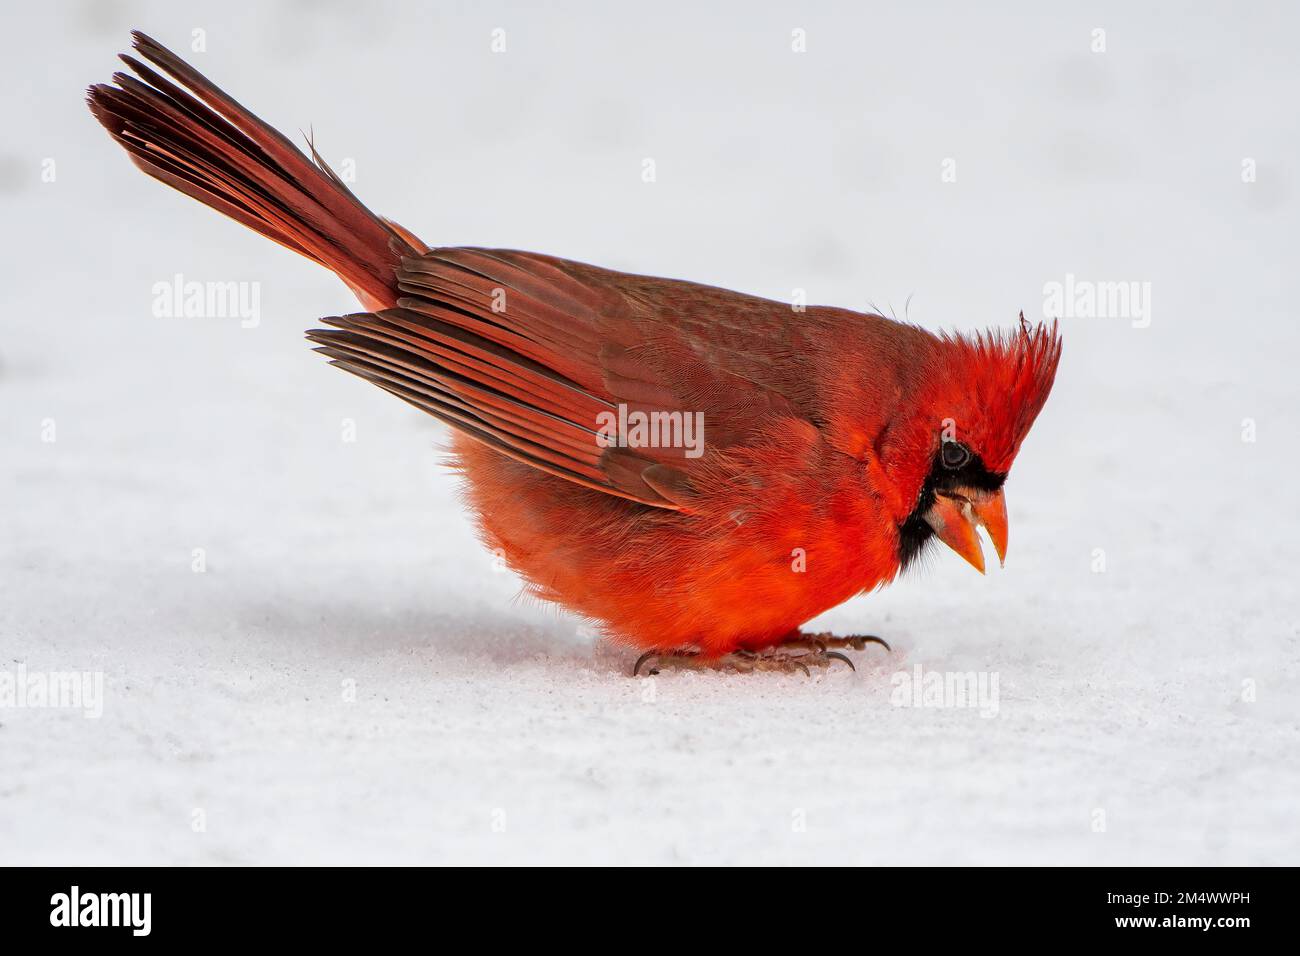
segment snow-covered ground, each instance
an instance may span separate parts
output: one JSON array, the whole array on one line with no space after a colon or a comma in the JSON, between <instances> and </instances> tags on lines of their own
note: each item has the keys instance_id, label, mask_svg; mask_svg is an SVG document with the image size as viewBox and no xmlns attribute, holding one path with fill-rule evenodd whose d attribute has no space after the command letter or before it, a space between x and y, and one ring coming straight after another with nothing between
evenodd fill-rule
<instances>
[{"instance_id":1,"label":"snow-covered ground","mask_svg":"<svg viewBox=\"0 0 1300 956\"><path fill-rule=\"evenodd\" d=\"M1053 14L1030 2L1007 8L772 4L711 12L665 2L620 15L602 5L287 5L234 15L225 4L120 3L6 8L0 189L0 674L103 673L102 717L64 708L0 707L0 863L568 862L1105 863L1300 863L1297 621L1300 301L1296 13L1283 3L1205 9L1117 3ZM355 169L357 193L434 243L513 246L784 298L894 309L929 327L1001 325L1042 314L1047 282L1149 282L1149 316L1065 317L1065 355L1056 388L1007 485L1013 538L1007 567L981 578L946 551L894 587L834 609L816 627L886 635L896 650L863 652L857 673L627 676L633 654L596 643L577 621L527 600L475 540L439 458L440 428L376 389L329 369L300 338L317 317L354 308L332 277L136 173L81 106L84 85L107 78L132 26L186 52L199 29L207 50L186 55L238 98L289 133L311 126L326 157ZM258 283L260 320L155 317L153 286L184 279ZM895 707L897 681L917 668L998 677L997 710Z\"/></svg>"}]
</instances>

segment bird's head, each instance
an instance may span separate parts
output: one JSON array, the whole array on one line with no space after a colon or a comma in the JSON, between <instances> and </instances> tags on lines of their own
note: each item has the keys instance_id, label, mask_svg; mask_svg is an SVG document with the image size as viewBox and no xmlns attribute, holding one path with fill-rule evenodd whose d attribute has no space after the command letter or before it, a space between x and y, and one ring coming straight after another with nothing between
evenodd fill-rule
<instances>
[{"instance_id":1,"label":"bird's head","mask_svg":"<svg viewBox=\"0 0 1300 956\"><path fill-rule=\"evenodd\" d=\"M1051 390L1062 349L1057 326L1031 328L1022 315L1017 331L941 336L918 359L916 392L912 420L890 450L892 476L910 507L900 524L899 549L900 565L905 568L935 536L983 573L984 558L976 529L983 526L1001 561L1005 559L1008 530L1003 484L1022 443Z\"/></svg>"}]
</instances>

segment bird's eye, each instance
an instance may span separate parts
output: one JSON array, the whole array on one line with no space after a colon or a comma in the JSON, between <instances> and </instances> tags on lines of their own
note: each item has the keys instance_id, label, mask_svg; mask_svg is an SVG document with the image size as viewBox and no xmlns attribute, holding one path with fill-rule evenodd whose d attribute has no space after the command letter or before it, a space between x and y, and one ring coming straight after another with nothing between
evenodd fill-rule
<instances>
[{"instance_id":1,"label":"bird's eye","mask_svg":"<svg viewBox=\"0 0 1300 956\"><path fill-rule=\"evenodd\" d=\"M968 448L959 442L950 440L942 442L941 449L941 459L945 468L953 470L963 467L971 458L971 453Z\"/></svg>"}]
</instances>

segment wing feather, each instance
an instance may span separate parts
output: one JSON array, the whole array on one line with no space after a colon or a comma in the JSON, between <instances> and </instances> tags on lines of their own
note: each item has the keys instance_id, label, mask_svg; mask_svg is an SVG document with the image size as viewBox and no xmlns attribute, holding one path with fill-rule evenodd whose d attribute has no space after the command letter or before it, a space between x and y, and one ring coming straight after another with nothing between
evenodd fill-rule
<instances>
[{"instance_id":1,"label":"wing feather","mask_svg":"<svg viewBox=\"0 0 1300 956\"><path fill-rule=\"evenodd\" d=\"M743 444L775 416L805 416L792 398L799 389L781 377L790 373L779 357L799 343L785 305L687 283L628 275L531 253L471 248L443 248L403 259L397 278L401 295L396 308L323 319L328 328L308 333L334 365L369 381L504 454L589 488L664 509L691 508L693 471L719 453ZM701 456L688 456L683 447L610 447L603 430L622 412L703 414L706 442Z\"/></svg>"}]
</instances>

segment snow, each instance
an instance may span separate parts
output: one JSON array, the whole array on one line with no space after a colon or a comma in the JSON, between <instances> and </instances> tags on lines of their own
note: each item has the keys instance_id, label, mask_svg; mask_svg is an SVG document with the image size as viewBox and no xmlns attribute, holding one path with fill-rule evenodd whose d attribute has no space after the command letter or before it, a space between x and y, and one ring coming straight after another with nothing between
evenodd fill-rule
<instances>
[{"instance_id":1,"label":"snow","mask_svg":"<svg viewBox=\"0 0 1300 956\"><path fill-rule=\"evenodd\" d=\"M600 5L557 12L496 7L247 11L147 2L129 7L6 10L6 34L52 38L11 48L2 108L16 128L0 150L4 306L0 323L0 673L103 672L102 717L67 708L0 707L0 862L17 864L266 863L872 863L1297 864L1298 743L1296 439L1298 126L1277 120L1298 90L1294 10L1277 3L1209 15L1101 4L1086 15L1025 7L1010 17L955 6L909 12L751 5L710 13L670 3L628 19ZM977 327L1042 316L1043 284L1067 279L1150 282L1152 319L1067 318L1059 384L1009 480L1009 563L982 578L947 552L893 587L831 610L814 628L884 635L895 648L857 653L858 668L815 675L682 673L630 679L631 652L597 643L579 621L528 600L476 541L439 456L440 428L381 392L328 368L300 338L317 317L355 308L332 277L135 173L83 110L80 88L105 78L135 25L178 48L206 29L199 67L288 133L311 126L327 159L353 159L361 197L435 243L514 246L788 299L894 308L928 327ZM154 317L152 286L185 278L260 283L260 320ZM998 710L894 706L896 682L915 669L998 675ZM793 28L807 30L807 53L790 52ZM507 53L489 52L494 27L506 30ZM1090 53L1094 27L1106 29L1107 52ZM956 159L957 182L941 182L943 159Z\"/></svg>"}]
</instances>

